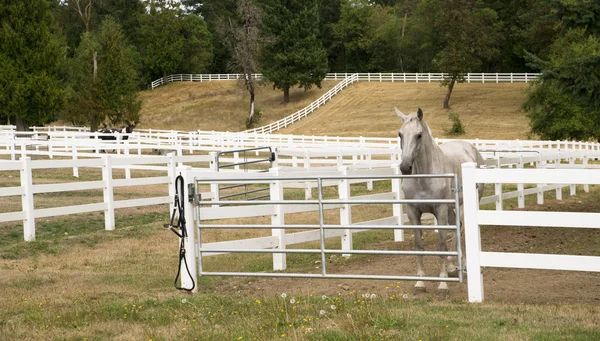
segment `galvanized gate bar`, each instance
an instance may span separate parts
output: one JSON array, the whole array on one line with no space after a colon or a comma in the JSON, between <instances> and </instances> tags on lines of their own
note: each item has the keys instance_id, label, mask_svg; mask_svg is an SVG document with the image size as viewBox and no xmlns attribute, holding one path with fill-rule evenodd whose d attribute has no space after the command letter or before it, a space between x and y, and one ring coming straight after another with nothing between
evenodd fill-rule
<instances>
[{"instance_id":1,"label":"galvanized gate bar","mask_svg":"<svg viewBox=\"0 0 600 341\"><path fill-rule=\"evenodd\" d=\"M419 255L424 256L458 256L457 251L415 251L393 250L350 250L328 249L322 249L280 249L275 253L287 253L310 254L354 254L377 255L400 255L415 256ZM201 248L197 250L202 252L223 253L273 253L273 249L231 249L209 248Z\"/></svg>"},{"instance_id":2,"label":"galvanized gate bar","mask_svg":"<svg viewBox=\"0 0 600 341\"><path fill-rule=\"evenodd\" d=\"M202 228L211 229L284 229L316 229L320 227L320 225L266 225L268 224L260 225L258 224L254 225L232 224L202 224ZM348 229L353 230L372 229L377 230L375 229L389 230L391 226L397 227L398 225L362 225L326 225L326 229ZM456 230L458 226L454 225L402 225L402 229L438 230Z\"/></svg>"},{"instance_id":3,"label":"galvanized gate bar","mask_svg":"<svg viewBox=\"0 0 600 341\"><path fill-rule=\"evenodd\" d=\"M285 204L292 205L316 205L321 204L325 205L344 204L408 204L415 203L438 204L455 204L455 199L395 199L383 200L379 199L375 200L346 200L328 199L326 200L270 200L258 201L246 200L224 201L203 201L198 204L201 205L281 205Z\"/></svg>"},{"instance_id":4,"label":"galvanized gate bar","mask_svg":"<svg viewBox=\"0 0 600 341\"><path fill-rule=\"evenodd\" d=\"M395 280L399 281L403 280L410 281L440 281L441 277L429 277L407 276L377 275L356 275L334 274L312 274L290 273L259 273L237 272L199 272L199 275L212 276L227 276L250 277L271 277L294 278L320 278L343 279L358 279L381 280ZM446 282L459 282L459 278L450 277L442 279Z\"/></svg>"}]
</instances>

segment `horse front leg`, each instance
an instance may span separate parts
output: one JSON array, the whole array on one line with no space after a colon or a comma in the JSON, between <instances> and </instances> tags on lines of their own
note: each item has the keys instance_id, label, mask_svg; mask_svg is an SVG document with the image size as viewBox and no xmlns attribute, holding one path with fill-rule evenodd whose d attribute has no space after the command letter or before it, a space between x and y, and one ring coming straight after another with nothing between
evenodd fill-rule
<instances>
[{"instance_id":1,"label":"horse front leg","mask_svg":"<svg viewBox=\"0 0 600 341\"><path fill-rule=\"evenodd\" d=\"M458 275L457 256L448 256L447 261L447 272L450 277L457 277ZM455 232L451 232L447 232L451 235L449 242L450 243L449 248L450 251L456 251L457 247L457 239L456 241L457 236ZM456 215L452 207L448 207L448 225L456 225Z\"/></svg>"},{"instance_id":2,"label":"horse front leg","mask_svg":"<svg viewBox=\"0 0 600 341\"><path fill-rule=\"evenodd\" d=\"M437 219L438 225L442 226L444 225L448 225L448 219L449 211L446 205L438 205L435 210L435 214ZM446 241L446 236L447 230L438 229L438 250L443 252L448 251ZM448 278L447 265L447 256L440 256L440 278ZM438 294L445 297L448 293L449 289L447 284L445 281L441 281L438 287Z\"/></svg>"},{"instance_id":3,"label":"horse front leg","mask_svg":"<svg viewBox=\"0 0 600 341\"><path fill-rule=\"evenodd\" d=\"M414 225L421 225L421 214L418 210L407 205L407 215L411 224ZM424 251L424 242L422 236L422 230L420 229L413 230L414 235L415 251ZM425 275L422 255L417 255L417 276L422 277ZM426 292L426 288L423 281L417 281L413 289L413 294L418 294Z\"/></svg>"}]
</instances>

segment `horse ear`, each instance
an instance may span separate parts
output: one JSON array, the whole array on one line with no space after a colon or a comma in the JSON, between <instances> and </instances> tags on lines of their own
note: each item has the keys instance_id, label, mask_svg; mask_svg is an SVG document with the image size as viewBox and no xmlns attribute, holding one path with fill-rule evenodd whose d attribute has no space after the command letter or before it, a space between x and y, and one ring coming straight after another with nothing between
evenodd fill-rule
<instances>
[{"instance_id":1,"label":"horse ear","mask_svg":"<svg viewBox=\"0 0 600 341\"><path fill-rule=\"evenodd\" d=\"M417 113L417 118L420 120L424 119L423 118L423 112L421 108L419 106Z\"/></svg>"},{"instance_id":2,"label":"horse ear","mask_svg":"<svg viewBox=\"0 0 600 341\"><path fill-rule=\"evenodd\" d=\"M405 115L395 107L394 108L394 109L397 115L403 122L406 121L407 117L406 115Z\"/></svg>"}]
</instances>

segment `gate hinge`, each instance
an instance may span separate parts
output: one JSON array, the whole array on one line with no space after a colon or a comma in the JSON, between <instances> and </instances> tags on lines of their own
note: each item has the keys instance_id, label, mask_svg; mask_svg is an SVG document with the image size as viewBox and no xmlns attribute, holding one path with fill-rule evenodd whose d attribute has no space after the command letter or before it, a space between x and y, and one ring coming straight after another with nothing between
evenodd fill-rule
<instances>
[{"instance_id":1,"label":"gate hinge","mask_svg":"<svg viewBox=\"0 0 600 341\"><path fill-rule=\"evenodd\" d=\"M458 191L459 193L463 192L463 188L461 185L458 189L454 188L452 188L452 192L454 193Z\"/></svg>"}]
</instances>

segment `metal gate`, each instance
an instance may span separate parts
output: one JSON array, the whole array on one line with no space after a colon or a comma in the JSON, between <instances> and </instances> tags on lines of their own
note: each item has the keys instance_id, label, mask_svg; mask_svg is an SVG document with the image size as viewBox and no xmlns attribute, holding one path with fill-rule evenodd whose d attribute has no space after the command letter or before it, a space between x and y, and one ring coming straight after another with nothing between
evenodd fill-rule
<instances>
[{"instance_id":1,"label":"metal gate","mask_svg":"<svg viewBox=\"0 0 600 341\"><path fill-rule=\"evenodd\" d=\"M253 148L218 152L216 156L216 170L218 171L222 169L235 167L234 168L243 170L245 172L250 171L248 166L252 165L269 162L269 168L271 168L273 163L275 160L275 153L273 153L271 147L256 147L258 148ZM267 197L269 195L262 195L259 193L266 191L267 189L248 190L248 184L238 184L221 187L219 184L216 189L216 196L219 200L241 196L243 196L244 200L255 200ZM233 153L234 157L239 156L240 152L243 156L239 162L234 158L234 163L227 163L221 162L221 156ZM257 155L261 152L265 152L268 151L268 158L248 160L248 153L253 152ZM244 188L240 192L236 192L221 196L221 190L235 189L236 188ZM256 172L266 172L269 170L267 169ZM252 197L248 195L259 195Z\"/></svg>"},{"instance_id":2,"label":"metal gate","mask_svg":"<svg viewBox=\"0 0 600 341\"><path fill-rule=\"evenodd\" d=\"M331 274L327 272L327 254L393 255L402 256L457 256L458 269L463 269L462 258L458 176L454 174L400 175L364 176L300 176L289 177L266 174L262 176L238 178L219 177L195 179L196 194L199 186L217 183L226 184L243 182L248 183L263 183L271 184L276 182L297 181L313 181L317 182L318 200L258 200L214 201L210 200L204 201L198 195L194 201L194 210L197 236L196 241L196 255L198 259L198 276L230 276L277 277L356 279L400 280L462 282L463 276L460 270L458 278L424 277L401 275L347 274ZM324 213L324 206L336 204L349 205L364 205L387 204L398 205L422 203L453 205L456 212L456 225L401 225L402 229L441 230L456 231L456 251L414 251L386 250L354 250L326 249L325 244L325 229L350 229L399 230L399 225L339 225L325 224ZM324 182L331 182L347 180L399 180L408 178L449 178L452 182L454 199L439 199L415 200L398 198L386 200L355 200L323 199L323 192ZM202 229L319 229L320 245L318 249L290 249L204 248L202 241ZM318 205L319 224L284 225L264 224L249 225L241 224L229 224L225 225L213 224L201 224L202 212L200 208L205 205L221 206L228 205L250 205L254 206L263 205ZM321 273L265 272L222 272L206 271L203 266L203 253L256 253L287 254L291 253L320 254L321 262Z\"/></svg>"}]
</instances>

